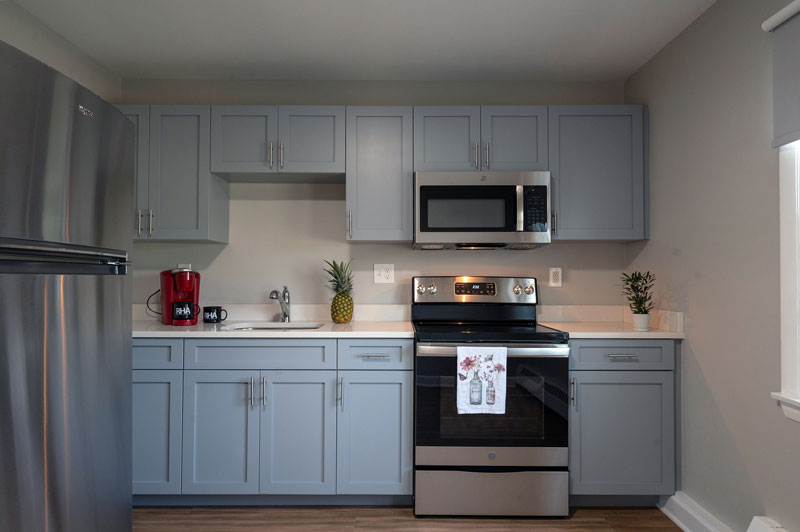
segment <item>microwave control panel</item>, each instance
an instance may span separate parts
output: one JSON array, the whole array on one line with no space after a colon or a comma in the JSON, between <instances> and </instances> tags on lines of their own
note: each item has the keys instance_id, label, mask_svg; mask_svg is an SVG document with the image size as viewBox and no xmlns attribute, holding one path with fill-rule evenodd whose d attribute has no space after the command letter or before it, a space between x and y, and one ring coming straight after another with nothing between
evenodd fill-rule
<instances>
[{"instance_id":1,"label":"microwave control panel","mask_svg":"<svg viewBox=\"0 0 800 532\"><path fill-rule=\"evenodd\" d=\"M548 188L545 186L523 186L523 230L527 232L545 232L549 231L548 224Z\"/></svg>"}]
</instances>

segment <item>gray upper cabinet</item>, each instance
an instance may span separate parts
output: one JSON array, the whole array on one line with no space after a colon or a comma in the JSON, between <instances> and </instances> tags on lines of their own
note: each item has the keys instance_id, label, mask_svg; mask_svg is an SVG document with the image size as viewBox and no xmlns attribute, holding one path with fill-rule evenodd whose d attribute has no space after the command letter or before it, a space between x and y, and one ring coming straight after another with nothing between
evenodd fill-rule
<instances>
[{"instance_id":1,"label":"gray upper cabinet","mask_svg":"<svg viewBox=\"0 0 800 532\"><path fill-rule=\"evenodd\" d=\"M120 105L119 109L133 121L137 129L136 142L136 195L133 225L135 239L140 241L157 240L180 241L207 241L228 243L229 187L227 182L209 172L209 106L170 106Z\"/></svg>"},{"instance_id":2,"label":"gray upper cabinet","mask_svg":"<svg viewBox=\"0 0 800 532\"><path fill-rule=\"evenodd\" d=\"M211 172L223 175L234 173L253 173L278 172L278 106L211 106Z\"/></svg>"},{"instance_id":3,"label":"gray upper cabinet","mask_svg":"<svg viewBox=\"0 0 800 532\"><path fill-rule=\"evenodd\" d=\"M482 106L481 111L481 134L482 144L481 151L482 169L495 171L517 171L548 170L548 151L547 147L548 111L546 106Z\"/></svg>"},{"instance_id":4,"label":"gray upper cabinet","mask_svg":"<svg viewBox=\"0 0 800 532\"><path fill-rule=\"evenodd\" d=\"M183 372L179 370L133 370L132 375L132 494L181 494L181 458L182 388Z\"/></svg>"},{"instance_id":5,"label":"gray upper cabinet","mask_svg":"<svg viewBox=\"0 0 800 532\"><path fill-rule=\"evenodd\" d=\"M375 494L408 495L412 494L412 460L413 430L412 395L413 371L358 371L340 371L341 386L339 402L337 436L337 494Z\"/></svg>"},{"instance_id":6,"label":"gray upper cabinet","mask_svg":"<svg viewBox=\"0 0 800 532\"><path fill-rule=\"evenodd\" d=\"M622 106L553 106L549 108L549 163L552 181L553 240L638 240L646 238L646 194L644 118L642 106L626 105Z\"/></svg>"},{"instance_id":7,"label":"gray upper cabinet","mask_svg":"<svg viewBox=\"0 0 800 532\"><path fill-rule=\"evenodd\" d=\"M413 112L411 107L347 107L347 140L346 190L347 222L347 239L351 241L410 241L413 237L413 131L412 126Z\"/></svg>"},{"instance_id":8,"label":"gray upper cabinet","mask_svg":"<svg viewBox=\"0 0 800 532\"><path fill-rule=\"evenodd\" d=\"M262 371L259 392L261 414L260 429L260 494L334 494L336 490L336 371Z\"/></svg>"},{"instance_id":9,"label":"gray upper cabinet","mask_svg":"<svg viewBox=\"0 0 800 532\"><path fill-rule=\"evenodd\" d=\"M136 156L135 160L134 187L135 193L134 206L135 212L134 216L133 233L134 239L147 238L147 221L149 205L148 185L149 159L149 105L120 105L116 107L132 121L135 127L134 146Z\"/></svg>"},{"instance_id":10,"label":"gray upper cabinet","mask_svg":"<svg viewBox=\"0 0 800 532\"><path fill-rule=\"evenodd\" d=\"M259 410L257 405L258 385L260 381L260 372L235 370L186 370L184 374L183 457L182 480L182 494L257 494L259 490Z\"/></svg>"},{"instance_id":11,"label":"gray upper cabinet","mask_svg":"<svg viewBox=\"0 0 800 532\"><path fill-rule=\"evenodd\" d=\"M570 413L570 490L572 494L595 495L669 495L675 492L675 428L674 373L670 371L573 371L570 376L574 381L575 395Z\"/></svg>"},{"instance_id":12,"label":"gray upper cabinet","mask_svg":"<svg viewBox=\"0 0 800 532\"><path fill-rule=\"evenodd\" d=\"M313 173L345 173L345 106L280 106L279 111L278 156L278 172Z\"/></svg>"},{"instance_id":13,"label":"gray upper cabinet","mask_svg":"<svg viewBox=\"0 0 800 532\"><path fill-rule=\"evenodd\" d=\"M442 106L444 107L414 107L414 171L467 171L480 169L481 108L477 106L463 107Z\"/></svg>"}]
</instances>

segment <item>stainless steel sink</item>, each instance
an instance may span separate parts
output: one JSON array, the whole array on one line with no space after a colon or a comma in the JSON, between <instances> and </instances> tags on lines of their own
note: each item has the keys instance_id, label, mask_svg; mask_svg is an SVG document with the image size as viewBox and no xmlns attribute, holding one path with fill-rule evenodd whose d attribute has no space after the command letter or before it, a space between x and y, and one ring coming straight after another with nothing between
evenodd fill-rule
<instances>
[{"instance_id":1,"label":"stainless steel sink","mask_svg":"<svg viewBox=\"0 0 800 532\"><path fill-rule=\"evenodd\" d=\"M223 326L220 330L227 331L242 331L265 330L279 330L302 329L318 329L325 324L321 322L242 322Z\"/></svg>"}]
</instances>

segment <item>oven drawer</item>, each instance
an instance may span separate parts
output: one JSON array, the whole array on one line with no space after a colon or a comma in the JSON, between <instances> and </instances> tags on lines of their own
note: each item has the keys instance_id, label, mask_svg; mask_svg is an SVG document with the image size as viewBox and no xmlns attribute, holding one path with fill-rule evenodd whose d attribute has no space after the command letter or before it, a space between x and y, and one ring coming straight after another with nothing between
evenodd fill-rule
<instances>
[{"instance_id":1,"label":"oven drawer","mask_svg":"<svg viewBox=\"0 0 800 532\"><path fill-rule=\"evenodd\" d=\"M415 515L428 515L566 516L569 512L568 475L567 471L476 472L466 471L418 470L415 474Z\"/></svg>"},{"instance_id":2,"label":"oven drawer","mask_svg":"<svg viewBox=\"0 0 800 532\"><path fill-rule=\"evenodd\" d=\"M415 446L415 465L422 466L467 466L490 467L568 467L568 447L505 447L449 446Z\"/></svg>"},{"instance_id":3,"label":"oven drawer","mask_svg":"<svg viewBox=\"0 0 800 532\"><path fill-rule=\"evenodd\" d=\"M589 339L587 340L570 340L570 369L576 370L674 370L675 344L673 340L663 340Z\"/></svg>"},{"instance_id":4,"label":"oven drawer","mask_svg":"<svg viewBox=\"0 0 800 532\"><path fill-rule=\"evenodd\" d=\"M353 340L338 340L338 368L345 370L413 370L413 339L355 339Z\"/></svg>"}]
</instances>

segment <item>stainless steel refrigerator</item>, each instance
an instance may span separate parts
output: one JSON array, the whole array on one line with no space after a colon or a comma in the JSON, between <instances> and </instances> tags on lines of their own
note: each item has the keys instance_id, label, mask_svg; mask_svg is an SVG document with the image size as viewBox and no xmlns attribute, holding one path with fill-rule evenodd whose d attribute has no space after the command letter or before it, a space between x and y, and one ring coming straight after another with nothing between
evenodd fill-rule
<instances>
[{"instance_id":1,"label":"stainless steel refrigerator","mask_svg":"<svg viewBox=\"0 0 800 532\"><path fill-rule=\"evenodd\" d=\"M132 242L134 158L134 126L112 106L75 82L10 46L0 42L0 530L27 532L96 531L113 532L131 529L131 310L127 252Z\"/></svg>"}]
</instances>

